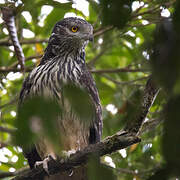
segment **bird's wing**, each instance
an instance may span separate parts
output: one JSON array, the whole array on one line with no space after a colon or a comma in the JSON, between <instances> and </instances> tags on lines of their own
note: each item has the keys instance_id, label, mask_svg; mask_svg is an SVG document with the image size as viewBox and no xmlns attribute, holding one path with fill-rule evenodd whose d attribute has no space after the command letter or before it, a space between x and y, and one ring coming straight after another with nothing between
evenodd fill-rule
<instances>
[{"instance_id":1,"label":"bird's wing","mask_svg":"<svg viewBox=\"0 0 180 180\"><path fill-rule=\"evenodd\" d=\"M96 87L95 81L93 80L92 76L88 70L85 70L85 71L81 77L81 83L84 88L87 89L88 93L89 93L92 99L92 101L95 107L95 116L92 127L90 129L90 143L95 143L100 141L102 134L103 123L102 120L102 110L99 96L98 91Z\"/></svg>"}]
</instances>

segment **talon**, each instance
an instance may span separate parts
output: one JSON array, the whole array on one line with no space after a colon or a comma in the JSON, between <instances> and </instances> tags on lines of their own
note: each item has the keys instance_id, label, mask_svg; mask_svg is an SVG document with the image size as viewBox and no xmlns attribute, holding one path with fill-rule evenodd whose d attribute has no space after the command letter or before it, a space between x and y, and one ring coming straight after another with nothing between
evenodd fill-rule
<instances>
[{"instance_id":1,"label":"talon","mask_svg":"<svg viewBox=\"0 0 180 180\"><path fill-rule=\"evenodd\" d=\"M50 160L54 160L54 158L50 155L48 155L47 158L46 158L42 161L37 161L35 164L35 168L36 168L41 165L43 165L43 168L48 175L50 175L49 171L48 170L48 163Z\"/></svg>"},{"instance_id":2,"label":"talon","mask_svg":"<svg viewBox=\"0 0 180 180\"><path fill-rule=\"evenodd\" d=\"M76 153L76 150L74 149L67 151L62 151L62 155L65 157L70 157L71 155Z\"/></svg>"}]
</instances>

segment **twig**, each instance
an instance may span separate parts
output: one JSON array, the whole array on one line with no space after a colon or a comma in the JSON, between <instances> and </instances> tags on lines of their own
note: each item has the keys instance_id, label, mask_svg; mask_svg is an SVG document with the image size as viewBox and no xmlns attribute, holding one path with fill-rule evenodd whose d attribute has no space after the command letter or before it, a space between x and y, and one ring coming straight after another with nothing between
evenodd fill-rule
<instances>
[{"instance_id":1,"label":"twig","mask_svg":"<svg viewBox=\"0 0 180 180\"><path fill-rule=\"evenodd\" d=\"M104 28L100 28L100 29L94 31L94 37L101 35L110 30L114 28L113 26L108 26Z\"/></svg>"},{"instance_id":2,"label":"twig","mask_svg":"<svg viewBox=\"0 0 180 180\"><path fill-rule=\"evenodd\" d=\"M135 172L135 171L127 169L122 168L118 168L117 167L116 172L120 173L124 173L129 174L136 175L139 174Z\"/></svg>"},{"instance_id":3,"label":"twig","mask_svg":"<svg viewBox=\"0 0 180 180\"><path fill-rule=\"evenodd\" d=\"M121 85L128 85L138 81L144 80L148 78L148 76L146 77L142 77L134 80L128 81L119 81L115 80L112 78L108 76L104 75L103 76L116 84Z\"/></svg>"},{"instance_id":4,"label":"twig","mask_svg":"<svg viewBox=\"0 0 180 180\"><path fill-rule=\"evenodd\" d=\"M17 94L14 99L13 99L9 102L0 106L0 110L1 109L5 107L13 104L17 102L18 98Z\"/></svg>"},{"instance_id":5,"label":"twig","mask_svg":"<svg viewBox=\"0 0 180 180\"><path fill-rule=\"evenodd\" d=\"M141 134L152 130L164 120L161 118L155 118L157 119L148 120L147 122L143 123L142 127L139 133L140 136Z\"/></svg>"},{"instance_id":6,"label":"twig","mask_svg":"<svg viewBox=\"0 0 180 180\"><path fill-rule=\"evenodd\" d=\"M35 55L31 56L30 56L26 58L25 57L25 62L33 59L38 59L42 57L44 55L40 54ZM13 68L17 66L18 64L18 62L15 62L10 66L7 68Z\"/></svg>"},{"instance_id":7,"label":"twig","mask_svg":"<svg viewBox=\"0 0 180 180\"><path fill-rule=\"evenodd\" d=\"M48 41L48 39L31 39L29 40L24 40L20 41L21 46L22 45L25 44L30 44L43 43L47 43ZM8 40L4 41L5 40L1 41L0 42L0 46L9 46L13 45L11 41L6 41Z\"/></svg>"},{"instance_id":8,"label":"twig","mask_svg":"<svg viewBox=\"0 0 180 180\"><path fill-rule=\"evenodd\" d=\"M136 69L122 68L119 68L115 69L110 69L96 70L90 70L92 74L93 73L101 74L106 73L112 73L127 72L147 72L150 70L146 69L142 69L138 68L140 69Z\"/></svg>"},{"instance_id":9,"label":"twig","mask_svg":"<svg viewBox=\"0 0 180 180\"><path fill-rule=\"evenodd\" d=\"M16 129L4 127L2 126L0 126L0 130L1 132L5 132L11 134L13 134L16 130Z\"/></svg>"},{"instance_id":10,"label":"twig","mask_svg":"<svg viewBox=\"0 0 180 180\"><path fill-rule=\"evenodd\" d=\"M21 70L17 68L11 68L7 67L9 68L3 66L1 67L0 68L0 73L4 73L13 72L20 72ZM33 68L31 67L29 68L25 68L24 71L27 72L28 72L32 71Z\"/></svg>"},{"instance_id":11,"label":"twig","mask_svg":"<svg viewBox=\"0 0 180 180\"><path fill-rule=\"evenodd\" d=\"M139 69L141 68L137 69L123 68L118 68L116 69L111 69L95 70L96 69L88 70L92 73L100 74L107 73L113 73L128 72L149 72L149 70L147 69ZM7 72L20 72L20 69L15 68L11 68L3 67L4 66L0 67L0 73ZM31 67L28 68L27 69L26 67L25 72L29 72L32 71L33 68Z\"/></svg>"},{"instance_id":12,"label":"twig","mask_svg":"<svg viewBox=\"0 0 180 180\"><path fill-rule=\"evenodd\" d=\"M102 49L99 53L99 54L96 55L92 60L87 63L88 66L94 66L94 65L99 58L106 52L107 52L107 48Z\"/></svg>"},{"instance_id":13,"label":"twig","mask_svg":"<svg viewBox=\"0 0 180 180\"><path fill-rule=\"evenodd\" d=\"M30 44L43 43L47 43L48 41L48 39L32 39L28 40L23 40L19 42L21 45L26 44ZM99 29L94 31L94 37L101 35L106 32L114 28L111 26L109 26L105 28L101 28ZM4 41L0 41L0 46L10 46L14 44L12 42L7 40L2 40Z\"/></svg>"},{"instance_id":14,"label":"twig","mask_svg":"<svg viewBox=\"0 0 180 180\"><path fill-rule=\"evenodd\" d=\"M15 25L14 13L12 8L7 7L3 7L2 10L3 18L7 26L8 32L9 30L9 35L10 37L15 50L16 55L20 65L21 65L21 70L24 71L24 67L25 59L24 54L22 48L19 43L18 36L17 38L17 33Z\"/></svg>"}]
</instances>

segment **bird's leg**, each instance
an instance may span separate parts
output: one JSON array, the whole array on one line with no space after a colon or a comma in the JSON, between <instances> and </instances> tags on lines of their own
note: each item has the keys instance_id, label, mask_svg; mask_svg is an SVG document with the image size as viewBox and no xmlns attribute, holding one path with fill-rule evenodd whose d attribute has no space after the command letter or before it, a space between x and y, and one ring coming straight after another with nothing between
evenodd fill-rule
<instances>
[{"instance_id":1,"label":"bird's leg","mask_svg":"<svg viewBox=\"0 0 180 180\"><path fill-rule=\"evenodd\" d=\"M51 160L55 160L57 159L53 156L55 155L48 154L48 156L42 161L37 161L35 164L35 168L36 168L41 165L43 165L43 169L45 170L48 175L50 175L48 169L48 162Z\"/></svg>"},{"instance_id":2,"label":"bird's leg","mask_svg":"<svg viewBox=\"0 0 180 180\"><path fill-rule=\"evenodd\" d=\"M63 159L60 161L64 161L71 156L71 155L76 153L76 150L74 149L72 149L68 151L62 151L61 156L62 154ZM72 176L74 172L73 171L72 169L68 171L70 178Z\"/></svg>"},{"instance_id":3,"label":"bird's leg","mask_svg":"<svg viewBox=\"0 0 180 180\"><path fill-rule=\"evenodd\" d=\"M62 157L65 158L65 159L70 157L71 155L76 153L76 150L74 149L73 149L66 151L62 151Z\"/></svg>"},{"instance_id":4,"label":"bird's leg","mask_svg":"<svg viewBox=\"0 0 180 180\"><path fill-rule=\"evenodd\" d=\"M61 163L62 163L73 154L76 153L76 150L74 149L67 151L62 151L61 156L62 157L60 157L56 155L56 156L53 154L48 154L48 156L42 161L37 161L35 164L35 168L36 168L41 165L43 166L43 168L48 175L50 175L48 166L48 162L51 160L55 160L54 161L58 159ZM72 176L73 172L74 171L70 170L69 175L70 176Z\"/></svg>"}]
</instances>

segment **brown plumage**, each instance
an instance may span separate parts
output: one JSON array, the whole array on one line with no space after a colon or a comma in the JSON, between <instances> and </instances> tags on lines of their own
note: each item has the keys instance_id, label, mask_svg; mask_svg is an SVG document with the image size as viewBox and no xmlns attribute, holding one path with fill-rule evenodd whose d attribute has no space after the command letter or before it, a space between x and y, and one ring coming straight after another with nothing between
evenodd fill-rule
<instances>
[{"instance_id":1,"label":"brown plumage","mask_svg":"<svg viewBox=\"0 0 180 180\"><path fill-rule=\"evenodd\" d=\"M90 39L91 41L93 37L93 29L91 25L84 20L77 18L66 18L56 24L53 30L43 57L39 66L35 68L28 76L24 82L20 95L20 104L23 105L24 100L33 96L40 96L52 98L58 100L59 104L64 106L65 111L62 116L57 119L58 128L58 132L60 135L63 148L65 151L82 149L92 143L99 142L102 134L102 122L101 107L98 92L94 81L85 64L85 47ZM64 99L62 91L63 84L70 83L76 86L87 91L91 99L91 102L94 108L94 113L90 122L83 121L72 111L71 104ZM51 144L45 137L40 137L39 141L32 148L25 152L25 155L29 163L31 168L33 168L36 161L44 160L49 154L56 159L56 153ZM50 179L73 180L83 180L87 179L86 174L86 167L82 167L74 170L72 176L69 176L69 172L67 172L50 177Z\"/></svg>"}]
</instances>

